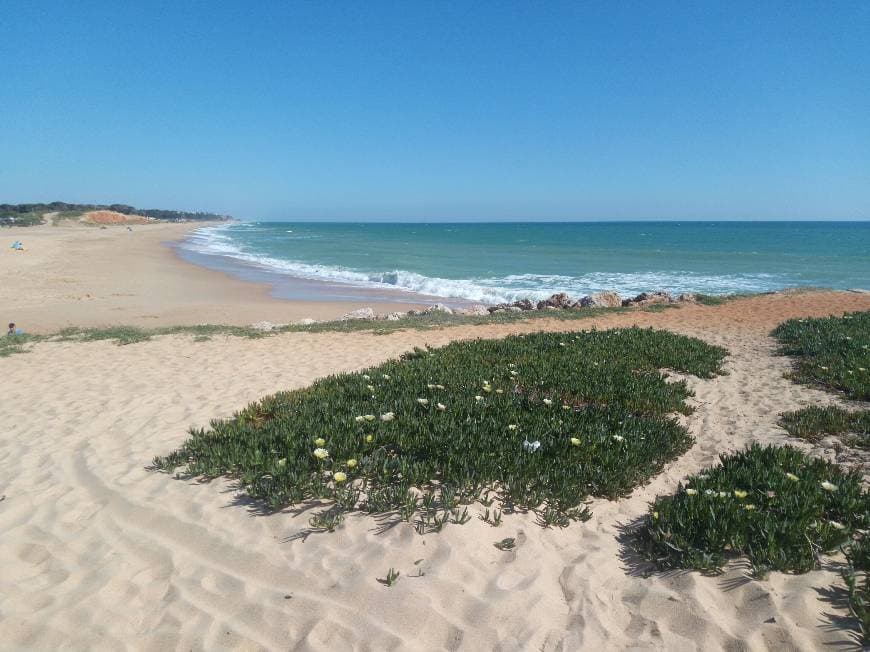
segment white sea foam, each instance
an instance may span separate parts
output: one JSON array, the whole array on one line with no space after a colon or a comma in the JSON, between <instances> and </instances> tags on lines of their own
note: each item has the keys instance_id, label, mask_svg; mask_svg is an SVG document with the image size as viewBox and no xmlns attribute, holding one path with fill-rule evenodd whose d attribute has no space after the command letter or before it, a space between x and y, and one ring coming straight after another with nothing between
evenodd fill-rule
<instances>
[{"instance_id":1,"label":"white sea foam","mask_svg":"<svg viewBox=\"0 0 870 652\"><path fill-rule=\"evenodd\" d=\"M766 291L787 286L787 279L772 274L741 274L707 275L672 270L652 272L620 273L595 272L577 276L530 274L471 279L452 279L426 276L408 270L368 271L275 258L243 250L227 232L233 225L200 228L181 246L201 254L221 256L263 269L293 277L349 284L368 288L397 289L436 297L460 299L486 303L509 302L524 298L541 299L558 292L565 292L573 296L580 296L603 290L613 290L625 298L642 292L661 289L673 292L699 292L713 294Z\"/></svg>"}]
</instances>

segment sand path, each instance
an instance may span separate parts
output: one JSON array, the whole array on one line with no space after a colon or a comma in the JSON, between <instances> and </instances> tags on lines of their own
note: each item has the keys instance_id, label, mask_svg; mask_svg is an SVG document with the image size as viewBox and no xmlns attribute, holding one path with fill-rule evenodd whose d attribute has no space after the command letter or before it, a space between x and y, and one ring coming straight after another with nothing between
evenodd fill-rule
<instances>
[{"instance_id":1,"label":"sand path","mask_svg":"<svg viewBox=\"0 0 870 652\"><path fill-rule=\"evenodd\" d=\"M595 649L817 649L851 644L851 634L840 627L844 606L831 599L830 587L841 584L832 567L795 577L774 572L768 581L745 581L746 566L738 564L718 578L686 573L640 577L620 541L620 528L641 515L654 494L671 491L678 480L751 441L787 441L775 422L778 412L835 398L784 380L788 360L772 356L768 330L784 318L870 308L870 295L831 293L756 298L716 308L692 307L658 313L636 313L580 322L544 322L391 334L286 334L262 340L219 338L204 343L173 336L121 348L109 342L39 344L29 353L0 360L4 389L0 402L0 533L0 648L9 650L324 649L397 650L441 649L558 650ZM441 533L418 536L411 527L353 514L335 534L295 538L305 529L310 512L260 515L225 482L190 483L145 470L151 458L182 443L188 425L202 426L276 390L301 387L326 374L363 368L421 344L539 329L559 330L634 324L671 328L728 347L727 376L707 381L691 379L697 411L686 421L698 443L647 486L617 502L595 501L593 520L561 530L543 530L524 515L507 516L499 529L475 519L463 526L450 525ZM397 586L387 589L376 582L392 566L403 572ZM491 543L509 535L518 538L515 552L498 552Z\"/></svg>"}]
</instances>

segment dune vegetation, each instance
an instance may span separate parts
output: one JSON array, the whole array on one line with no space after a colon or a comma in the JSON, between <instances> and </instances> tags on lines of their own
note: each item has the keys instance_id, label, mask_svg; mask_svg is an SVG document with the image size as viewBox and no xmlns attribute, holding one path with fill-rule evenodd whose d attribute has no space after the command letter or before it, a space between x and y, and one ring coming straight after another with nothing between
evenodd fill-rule
<instances>
[{"instance_id":1,"label":"dune vegetation","mask_svg":"<svg viewBox=\"0 0 870 652\"><path fill-rule=\"evenodd\" d=\"M870 311L852 313L839 317L794 319L784 322L773 331L772 335L780 344L779 353L794 357L794 370L791 378L796 382L815 385L828 390L843 392L848 398L858 400L870 400Z\"/></svg>"},{"instance_id":2,"label":"dune vegetation","mask_svg":"<svg viewBox=\"0 0 870 652\"><path fill-rule=\"evenodd\" d=\"M817 442L826 436L839 436L847 445L863 448L870 448L870 410L848 410L835 406L822 407L812 406L796 411L783 413L780 417L780 424L793 436L813 442Z\"/></svg>"},{"instance_id":3,"label":"dune vegetation","mask_svg":"<svg viewBox=\"0 0 870 652\"><path fill-rule=\"evenodd\" d=\"M415 351L362 372L328 377L305 389L276 394L246 408L228 420L212 422L210 429L192 429L190 438L179 450L153 460L155 468L203 478L233 477L246 492L272 510L311 499L332 500L330 508L313 519L312 525L332 530L345 511L359 509L374 513L395 511L423 532L470 519L463 505L479 499L487 508L486 521L499 524L503 513L534 509L542 525L563 525L589 516L586 501L589 495L613 498L625 495L691 446L691 437L673 415L691 412L685 400L692 394L684 381L666 382L666 368L708 379L720 373L725 350L692 338L650 329L627 328L618 330L512 336L504 339L455 342L441 348Z\"/></svg>"},{"instance_id":4,"label":"dune vegetation","mask_svg":"<svg viewBox=\"0 0 870 652\"><path fill-rule=\"evenodd\" d=\"M870 500L863 489L860 474L843 470L836 465L808 455L794 448L754 444L742 452L721 456L721 464L689 477L673 495L659 497L652 505L639 530L638 547L644 556L662 568L687 568L710 572L719 572L728 558L744 555L750 559L758 575L770 570L805 572L818 567L818 554L832 552L870 524Z\"/></svg>"}]
</instances>

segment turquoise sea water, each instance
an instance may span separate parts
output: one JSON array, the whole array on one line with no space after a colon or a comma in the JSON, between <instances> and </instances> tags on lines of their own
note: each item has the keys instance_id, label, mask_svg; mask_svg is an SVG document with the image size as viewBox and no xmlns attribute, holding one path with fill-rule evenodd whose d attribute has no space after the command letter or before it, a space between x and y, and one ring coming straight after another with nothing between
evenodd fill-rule
<instances>
[{"instance_id":1,"label":"turquoise sea water","mask_svg":"<svg viewBox=\"0 0 870 652\"><path fill-rule=\"evenodd\" d=\"M649 290L691 291L717 294L766 291L792 287L870 288L870 222L714 222L392 224L246 222L200 228L181 247L202 263L216 262L264 271L280 276L326 281L373 289L398 289L438 297L494 302L545 296L562 291L578 296L601 290L614 290L625 296Z\"/></svg>"}]
</instances>

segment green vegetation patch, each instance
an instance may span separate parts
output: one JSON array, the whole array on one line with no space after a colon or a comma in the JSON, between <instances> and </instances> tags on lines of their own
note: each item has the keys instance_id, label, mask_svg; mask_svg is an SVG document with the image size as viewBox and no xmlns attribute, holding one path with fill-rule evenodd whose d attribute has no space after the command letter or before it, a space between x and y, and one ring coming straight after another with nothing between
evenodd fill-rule
<instances>
[{"instance_id":1,"label":"green vegetation patch","mask_svg":"<svg viewBox=\"0 0 870 652\"><path fill-rule=\"evenodd\" d=\"M363 372L328 377L303 390L275 394L204 430L196 429L181 449L154 460L155 467L169 472L180 466L192 477L236 477L245 491L272 509L314 498L332 499L335 505L312 523L332 530L344 511L357 508L377 513L398 510L407 521L420 514L419 530L439 529L447 523L462 523L470 518L460 505L480 498L495 510L486 520L497 526L502 510L535 509L544 525L567 525L570 520L589 517L583 501L590 495L614 498L629 492L691 446L691 437L671 414L691 411L684 401L691 393L684 381L666 383L663 367L709 379L720 372L726 350L670 332L634 328L595 332L522 335L503 339L456 342L439 349L418 350Z\"/></svg>"},{"instance_id":2,"label":"green vegetation patch","mask_svg":"<svg viewBox=\"0 0 870 652\"><path fill-rule=\"evenodd\" d=\"M870 448L870 410L862 410L850 411L835 406L821 407L812 406L796 411L783 413L780 418L780 425L786 429L792 436L816 442L828 435L838 436L847 435L844 439L847 444L863 448Z\"/></svg>"},{"instance_id":3,"label":"green vegetation patch","mask_svg":"<svg viewBox=\"0 0 870 652\"><path fill-rule=\"evenodd\" d=\"M844 471L829 462L811 457L792 447L764 447L754 444L743 452L721 457L721 465L690 477L675 495L656 498L638 532L638 548L644 556L662 568L687 568L710 572L720 571L728 556L746 555L758 572L773 570L805 572L816 567L819 553L833 551L848 540L853 532L866 528L870 522L870 502L863 490L860 474Z\"/></svg>"},{"instance_id":4,"label":"green vegetation patch","mask_svg":"<svg viewBox=\"0 0 870 652\"><path fill-rule=\"evenodd\" d=\"M780 354L796 357L792 378L797 382L817 385L829 390L846 392L847 397L858 400L870 400L870 311L847 314L842 317L792 319L778 326L772 334L780 343Z\"/></svg>"},{"instance_id":5,"label":"green vegetation patch","mask_svg":"<svg viewBox=\"0 0 870 652\"><path fill-rule=\"evenodd\" d=\"M850 610L852 614L858 621L864 645L870 644L870 537L865 535L850 542L844 549L847 560L847 565L843 572L843 577L847 586Z\"/></svg>"}]
</instances>

